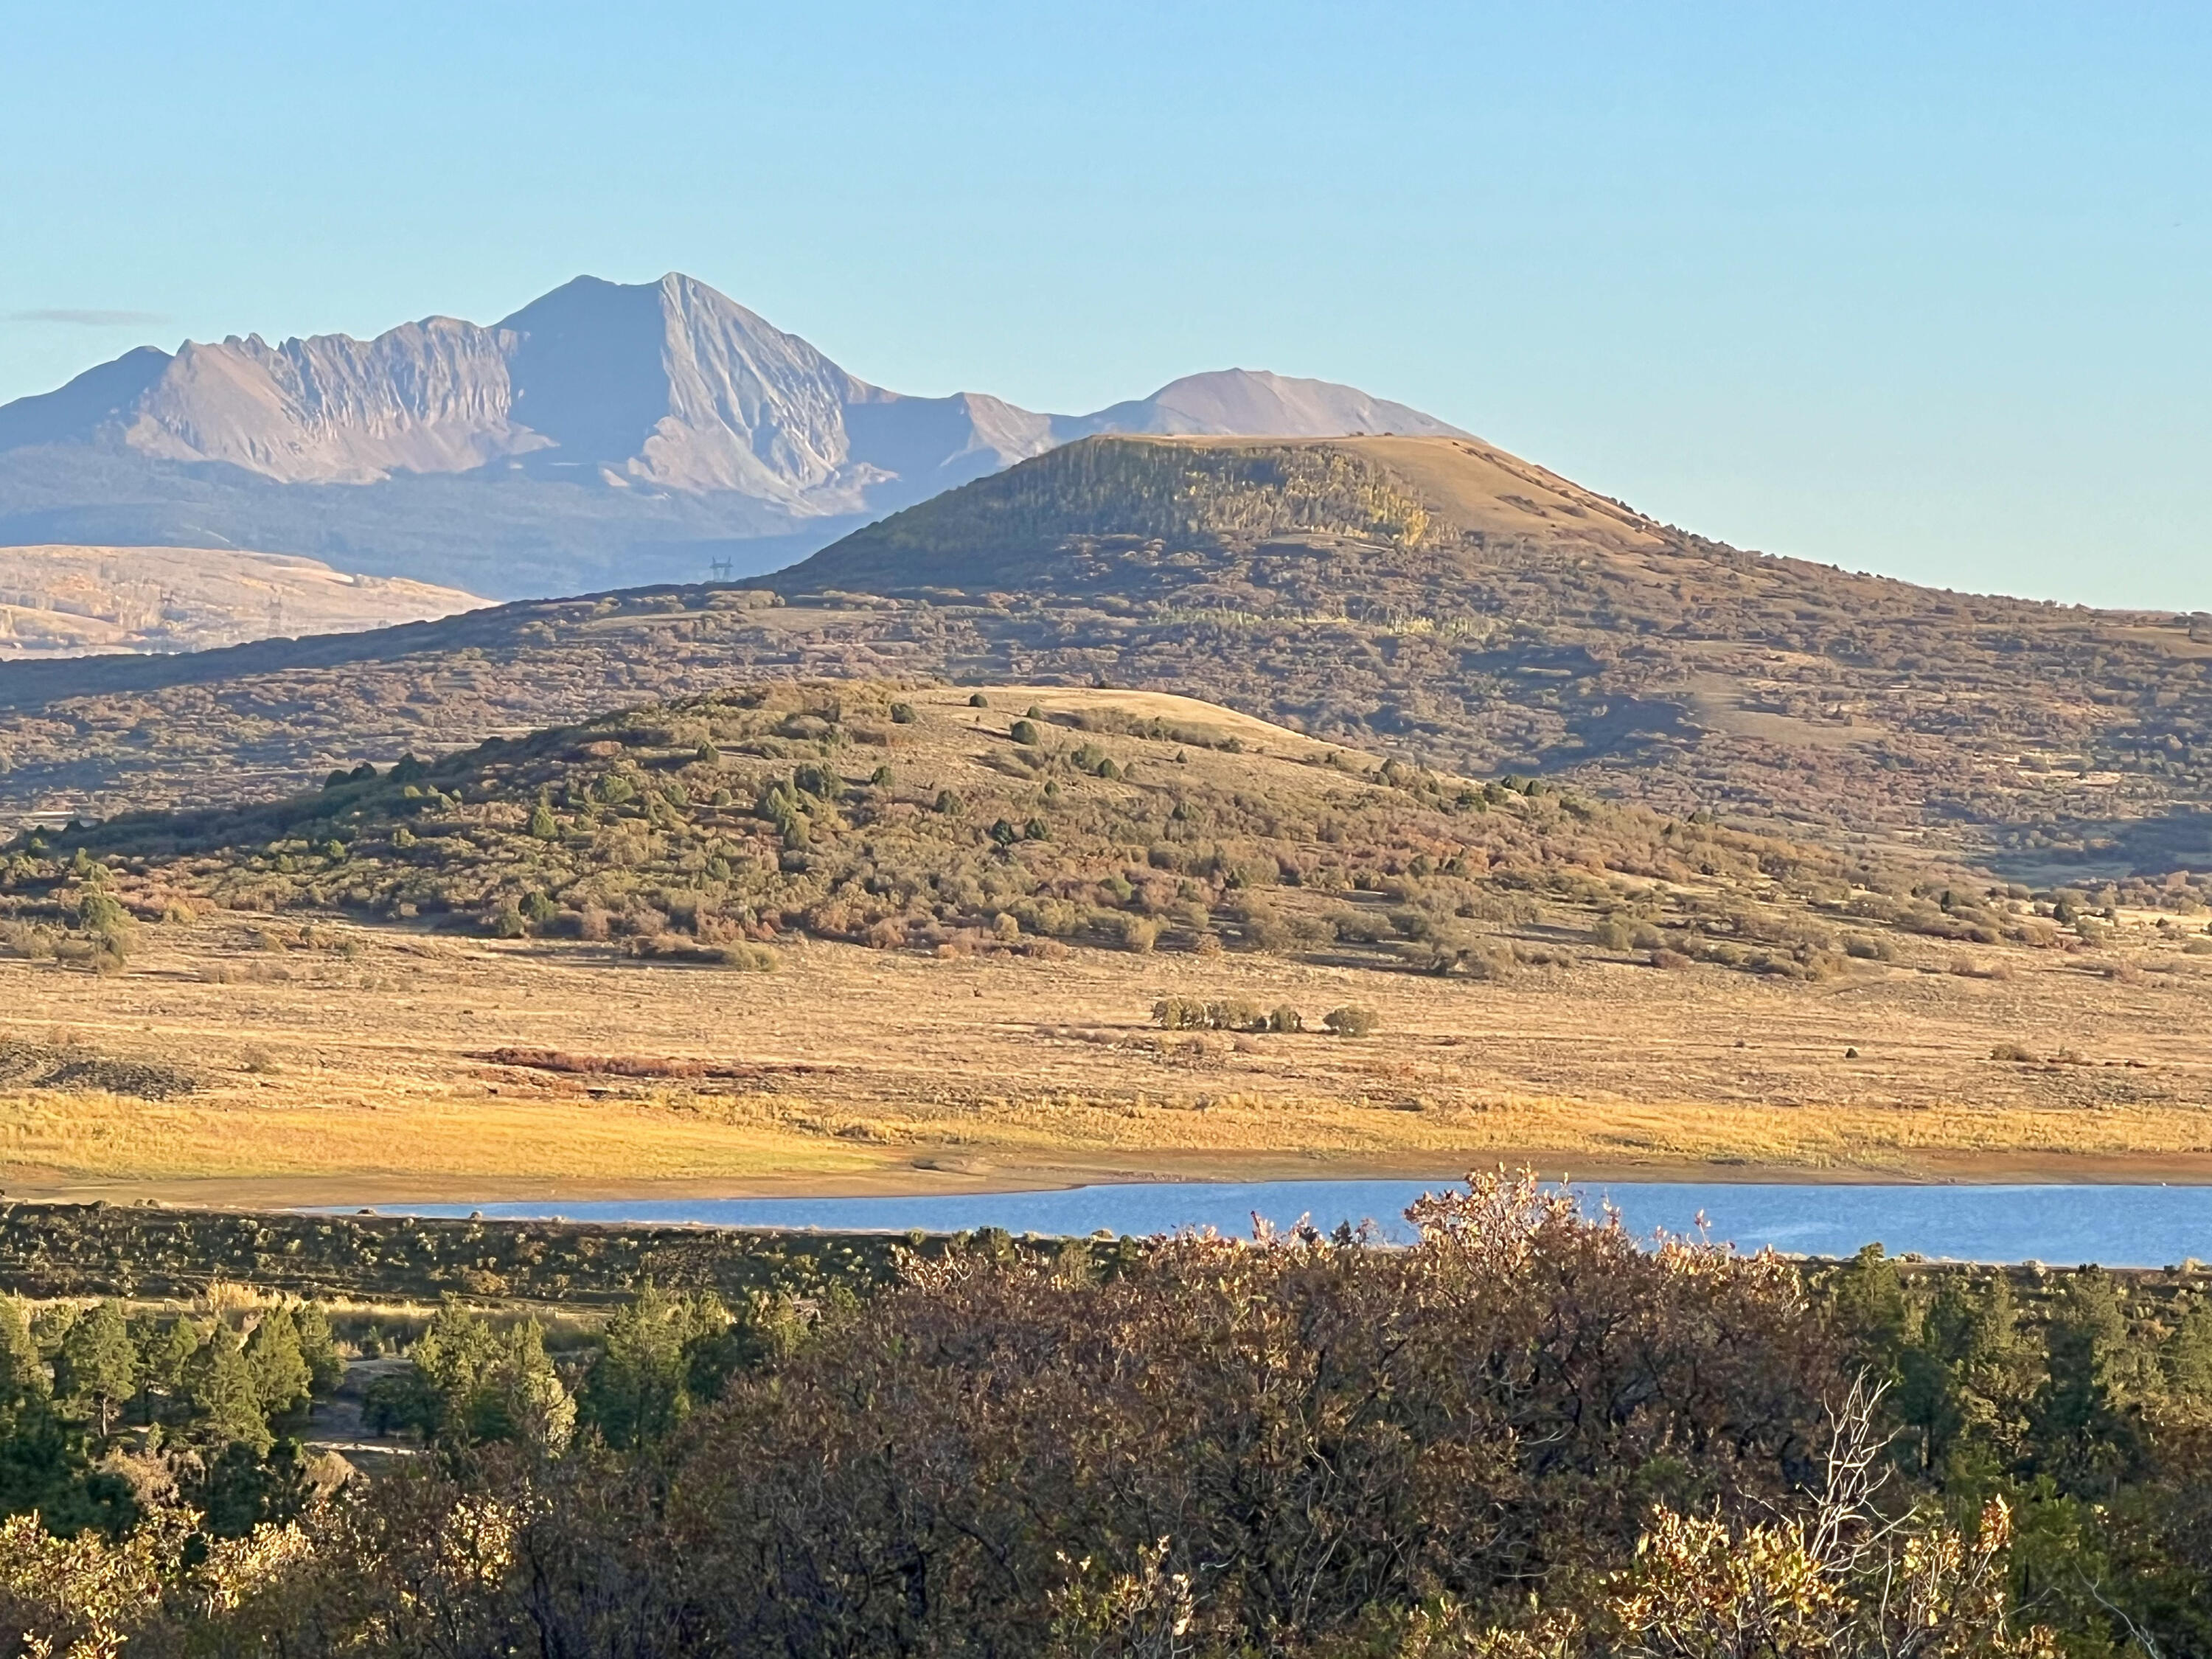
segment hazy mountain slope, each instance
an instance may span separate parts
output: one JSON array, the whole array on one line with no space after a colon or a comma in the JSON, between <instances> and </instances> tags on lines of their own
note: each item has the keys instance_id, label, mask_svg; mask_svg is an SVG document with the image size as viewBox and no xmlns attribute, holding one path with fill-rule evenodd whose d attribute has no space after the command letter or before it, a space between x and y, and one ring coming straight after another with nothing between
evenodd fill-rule
<instances>
[{"instance_id":1,"label":"hazy mountain slope","mask_svg":"<svg viewBox=\"0 0 2212 1659\"><path fill-rule=\"evenodd\" d=\"M1082 417L1040 415L980 393L915 398L873 386L702 283L673 273L649 285L579 277L489 327L441 316L403 325L367 341L327 335L270 344L257 336L129 353L52 392L0 406L0 541L231 545L299 552L382 574L454 578L500 596L538 595L642 580L703 578L715 564L755 574L831 541L855 525L1086 434L1107 430L1326 433L1367 429L1449 431L1437 422L1347 387L1238 371L1189 377L1141 400Z\"/></svg>"},{"instance_id":2,"label":"hazy mountain slope","mask_svg":"<svg viewBox=\"0 0 2212 1659\"><path fill-rule=\"evenodd\" d=\"M120 436L124 447L157 460L223 463L283 483L365 483L397 471L463 471L544 441L512 422L505 342L495 333L453 319L431 318L362 343L340 335L289 340L270 348L258 335L210 346L186 342L133 408Z\"/></svg>"},{"instance_id":3,"label":"hazy mountain slope","mask_svg":"<svg viewBox=\"0 0 2212 1659\"><path fill-rule=\"evenodd\" d=\"M644 588L598 599L515 605L372 635L256 645L190 658L27 665L1 671L0 809L70 813L263 793L339 764L457 746L657 696L702 692L763 675L1055 681L1196 694L1304 731L1479 776L1540 773L1681 813L1705 809L1805 834L1953 848L2036 879L2212 868L2212 618L2104 612L1932 590L1745 552L1670 529L1472 440L1284 441L1100 439L1053 452L864 531L775 579L775 593L728 587Z\"/></svg>"},{"instance_id":4,"label":"hazy mountain slope","mask_svg":"<svg viewBox=\"0 0 2212 1659\"><path fill-rule=\"evenodd\" d=\"M605 488L588 482L535 477L509 465L469 474L398 474L368 486L276 486L234 467L155 461L93 446L51 446L0 453L0 498L15 509L0 513L0 544L221 546L293 551L369 575L434 580L501 599L600 589L651 579L696 580L723 560L738 574L780 567L867 521L867 514L800 520L749 496Z\"/></svg>"},{"instance_id":5,"label":"hazy mountain slope","mask_svg":"<svg viewBox=\"0 0 2212 1659\"><path fill-rule=\"evenodd\" d=\"M1188 435L1215 434L1321 436L1389 433L1413 436L1466 436L1459 429L1403 404L1376 398L1351 386L1235 368L1183 377L1170 383L1147 398L1119 404L1090 415L1058 422L1056 431L1064 439L1108 433Z\"/></svg>"},{"instance_id":6,"label":"hazy mountain slope","mask_svg":"<svg viewBox=\"0 0 2212 1659\"><path fill-rule=\"evenodd\" d=\"M538 464L564 469L604 470L611 481L627 479L694 493L732 491L805 512L812 492L846 487L836 505L849 511L865 504L853 477L842 410L873 391L811 347L700 283L673 274L652 287L626 286L581 276L504 319L499 327L515 339L511 356L516 417L543 438L550 452Z\"/></svg>"},{"instance_id":7,"label":"hazy mountain slope","mask_svg":"<svg viewBox=\"0 0 2212 1659\"><path fill-rule=\"evenodd\" d=\"M442 617L487 604L465 592L406 580L351 575L303 557L201 548L50 546L0 547L0 663L97 652L190 652L271 637L337 633Z\"/></svg>"},{"instance_id":8,"label":"hazy mountain slope","mask_svg":"<svg viewBox=\"0 0 2212 1659\"><path fill-rule=\"evenodd\" d=\"M22 398L0 406L0 453L37 446L89 444L133 419L139 404L156 388L173 362L168 353L143 345L82 373L56 391Z\"/></svg>"}]
</instances>

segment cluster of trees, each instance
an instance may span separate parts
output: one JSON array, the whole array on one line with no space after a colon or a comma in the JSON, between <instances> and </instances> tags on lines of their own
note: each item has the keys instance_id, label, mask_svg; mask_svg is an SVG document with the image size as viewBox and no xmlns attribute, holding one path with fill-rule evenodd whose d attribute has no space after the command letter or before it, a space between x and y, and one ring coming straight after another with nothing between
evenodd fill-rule
<instances>
[{"instance_id":1,"label":"cluster of trees","mask_svg":"<svg viewBox=\"0 0 2212 1659\"><path fill-rule=\"evenodd\" d=\"M544 1456L568 1450L580 1428L601 1445L624 1451L661 1440L698 1407L718 1399L731 1375L789 1340L802 1319L793 1299L781 1293L760 1292L740 1302L737 1315L713 1291L673 1293L651 1285L612 1312L589 1354L562 1369L547 1352L542 1328L534 1319L503 1322L486 1317L449 1297L411 1346L408 1370L379 1377L366 1391L364 1426L378 1435L410 1431L449 1451L495 1443L520 1444Z\"/></svg>"},{"instance_id":2,"label":"cluster of trees","mask_svg":"<svg viewBox=\"0 0 2212 1659\"><path fill-rule=\"evenodd\" d=\"M435 1454L214 1548L203 1522L167 1509L121 1532L0 1528L0 1625L21 1641L129 1640L131 1651L656 1655L1421 1656L1986 1659L2212 1652L2204 1499L2212 1488L2212 1316L2198 1279L1901 1267L1876 1254L1813 1270L1678 1239L1650 1249L1529 1182L1498 1176L1416 1205L1417 1245L1382 1250L1351 1233L1029 1246L982 1236L869 1296L719 1301L651 1292L616 1315L593 1354L550 1361L533 1327L445 1309L416 1343L408 1399Z\"/></svg>"},{"instance_id":3,"label":"cluster of trees","mask_svg":"<svg viewBox=\"0 0 2212 1659\"><path fill-rule=\"evenodd\" d=\"M1871 1245L1849 1265L1821 1277L1817 1290L1850 1345L1851 1364L1884 1389L1893 1454L1913 1475L1961 1507L1993 1495L2010 1498L2023 1519L2013 1569L2019 1589L2061 1627L2100 1629L2154 1653L2212 1652L2212 1304L2202 1289L2091 1268L2047 1275L1996 1269L1903 1267Z\"/></svg>"},{"instance_id":4,"label":"cluster of trees","mask_svg":"<svg viewBox=\"0 0 2212 1659\"><path fill-rule=\"evenodd\" d=\"M1166 946L1329 953L1370 963L1492 978L1544 957L1497 933L1543 914L1602 920L1626 905L1686 952L1733 965L1784 970L1822 952L1841 962L1832 922L1852 892L1893 893L1899 915L1911 908L1911 881L1875 860L1580 799L1529 779L1469 784L1394 760L1370 772L1336 750L1304 760L1258 755L1133 717L1057 716L904 700L884 685L768 687L657 706L423 763L334 772L320 793L246 811L142 816L23 837L0 870L0 896L28 922L65 920L94 902L158 917L185 901L255 908L312 905L398 918L434 916L503 935L565 934L621 941L645 958L771 965L763 943L787 930L889 947L1048 951L1075 939L1142 951Z\"/></svg>"},{"instance_id":5,"label":"cluster of trees","mask_svg":"<svg viewBox=\"0 0 2212 1659\"><path fill-rule=\"evenodd\" d=\"M1285 1004L1267 1010L1244 998L1200 999L1177 995L1161 998L1153 1004L1153 1018L1164 1030L1297 1034L1306 1029L1303 1013L1295 1006ZM1378 1018L1372 1009L1358 1005L1345 1005L1328 1011L1322 1018L1321 1028L1339 1037L1364 1037L1375 1030Z\"/></svg>"},{"instance_id":6,"label":"cluster of trees","mask_svg":"<svg viewBox=\"0 0 2212 1659\"><path fill-rule=\"evenodd\" d=\"M342 1372L328 1319L319 1304L280 1303L260 1310L245 1330L228 1318L128 1314L112 1299L91 1304L48 1303L30 1314L16 1301L0 1302L0 1509L40 1513L51 1529L70 1533L91 1525L117 1534L136 1525L151 1492L189 1492L220 1529L234 1534L305 1502L307 1476L295 1445L280 1442L278 1430L295 1425L313 1397L334 1387Z\"/></svg>"}]
</instances>

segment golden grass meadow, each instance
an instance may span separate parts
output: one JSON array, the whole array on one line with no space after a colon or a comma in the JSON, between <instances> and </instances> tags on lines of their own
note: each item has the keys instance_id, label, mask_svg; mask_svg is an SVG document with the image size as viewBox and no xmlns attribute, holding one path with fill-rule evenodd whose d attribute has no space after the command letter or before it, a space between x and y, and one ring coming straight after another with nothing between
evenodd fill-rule
<instances>
[{"instance_id":1,"label":"golden grass meadow","mask_svg":"<svg viewBox=\"0 0 2212 1659\"><path fill-rule=\"evenodd\" d=\"M325 932L343 950L268 950L271 930L228 915L193 927L161 927L124 973L100 979L50 963L0 962L12 1025L52 1048L183 1066L202 1086L167 1101L39 1086L0 1094L0 1182L9 1194L287 1203L665 1194L951 1190L1097 1180L1392 1173L1449 1178L1476 1164L1529 1162L1550 1172L1838 1178L2203 1178L2212 1172L2211 1066L2200 1039L2212 1000L2212 959L2147 945L2118 974L2043 951L1983 950L1972 976L1938 948L1818 984L1586 959L1494 985L1247 957L1147 956L1078 948L1050 957L936 957L814 941L785 950L774 974L643 965L586 943L459 940L359 928ZM1157 998L1237 996L1304 1012L1303 1034L1160 1031L1150 1016ZM1328 1009L1354 1002L1376 1011L1374 1034L1348 1040L1312 1030Z\"/></svg>"}]
</instances>

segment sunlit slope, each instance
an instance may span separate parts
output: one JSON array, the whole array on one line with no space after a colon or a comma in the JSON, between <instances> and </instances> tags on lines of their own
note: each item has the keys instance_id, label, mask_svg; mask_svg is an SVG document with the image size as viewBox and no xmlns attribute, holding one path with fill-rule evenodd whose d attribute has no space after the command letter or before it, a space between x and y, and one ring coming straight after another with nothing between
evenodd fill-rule
<instances>
[{"instance_id":1,"label":"sunlit slope","mask_svg":"<svg viewBox=\"0 0 2212 1659\"><path fill-rule=\"evenodd\" d=\"M441 617L481 607L489 602L459 589L408 580L353 575L313 559L229 549L57 545L0 547L0 663L98 653L195 651L261 639L349 632Z\"/></svg>"}]
</instances>

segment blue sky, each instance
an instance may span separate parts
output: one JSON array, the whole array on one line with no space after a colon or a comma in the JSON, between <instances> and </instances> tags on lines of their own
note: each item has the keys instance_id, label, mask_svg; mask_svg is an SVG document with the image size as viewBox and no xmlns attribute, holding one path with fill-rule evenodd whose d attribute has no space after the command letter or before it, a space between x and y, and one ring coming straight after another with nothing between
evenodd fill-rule
<instances>
[{"instance_id":1,"label":"blue sky","mask_svg":"<svg viewBox=\"0 0 2212 1659\"><path fill-rule=\"evenodd\" d=\"M489 321L580 270L632 281L683 269L728 292L872 380L917 393L984 389L1038 409L1082 410L1140 393L1182 372L1233 364L1342 380L1429 410L1657 516L1742 544L1948 585L2094 602L2212 609L2212 9L2198 5L1311 5L1294 3L944 4L34 4L0 3L0 399L43 389L140 341L379 329L435 311Z\"/></svg>"}]
</instances>

